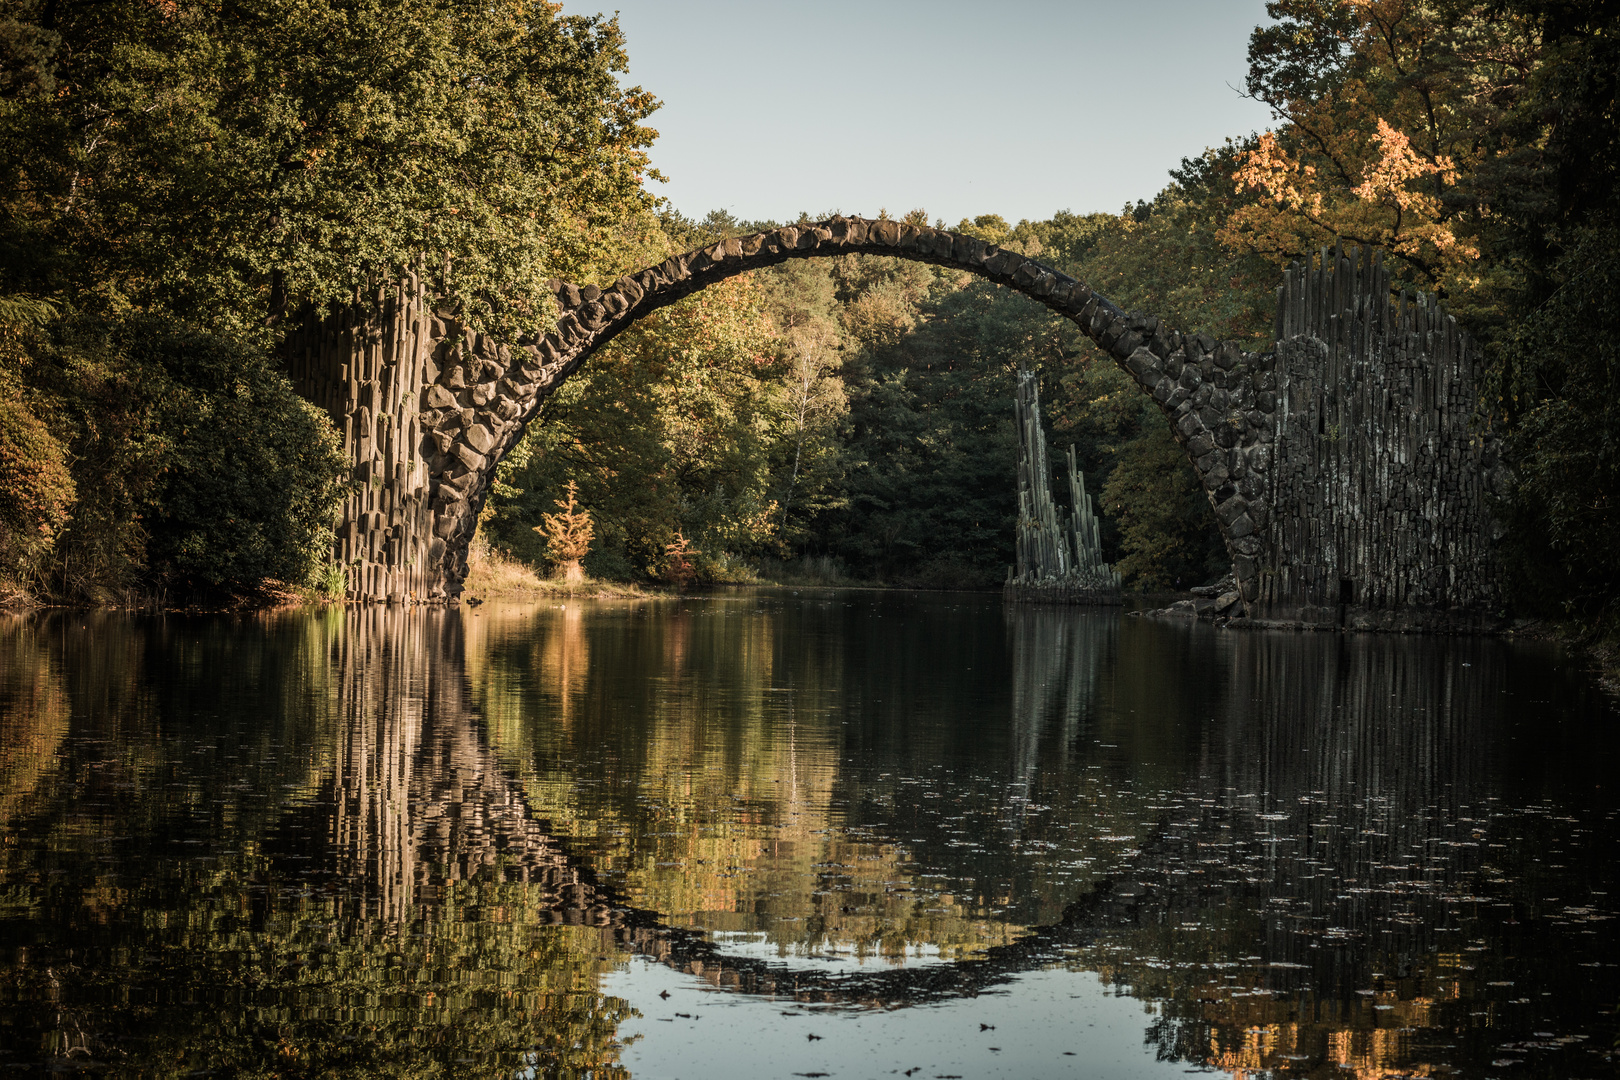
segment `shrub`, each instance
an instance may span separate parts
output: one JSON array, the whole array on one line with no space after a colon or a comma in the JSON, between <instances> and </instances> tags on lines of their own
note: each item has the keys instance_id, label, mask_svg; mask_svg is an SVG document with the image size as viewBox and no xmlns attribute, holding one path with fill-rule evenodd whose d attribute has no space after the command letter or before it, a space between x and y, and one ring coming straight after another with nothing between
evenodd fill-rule
<instances>
[{"instance_id":1,"label":"shrub","mask_svg":"<svg viewBox=\"0 0 1620 1080\"><path fill-rule=\"evenodd\" d=\"M76 498L76 487L68 468L66 449L47 424L17 395L0 396L0 575L22 583L39 579L45 559Z\"/></svg>"},{"instance_id":2,"label":"shrub","mask_svg":"<svg viewBox=\"0 0 1620 1080\"><path fill-rule=\"evenodd\" d=\"M236 592L269 579L295 584L311 583L330 555L333 523L348 468L335 429L324 412L298 397L266 351L206 333L186 330L164 332L144 325L131 342L131 353L146 366L164 370L172 391L159 408L159 421L170 442L162 480L148 523L148 571L158 582L188 592Z\"/></svg>"}]
</instances>

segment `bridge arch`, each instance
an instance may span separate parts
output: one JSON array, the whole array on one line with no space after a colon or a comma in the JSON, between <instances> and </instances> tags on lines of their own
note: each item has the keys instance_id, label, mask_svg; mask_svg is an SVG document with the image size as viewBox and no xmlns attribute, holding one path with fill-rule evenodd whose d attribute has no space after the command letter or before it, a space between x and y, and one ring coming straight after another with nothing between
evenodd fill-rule
<instances>
[{"instance_id":1,"label":"bridge arch","mask_svg":"<svg viewBox=\"0 0 1620 1080\"><path fill-rule=\"evenodd\" d=\"M326 407L344 428L359 483L338 531L336 560L351 568L350 592L356 599L454 599L467 573L467 552L499 462L516 445L548 396L593 353L644 315L720 280L791 259L859 253L900 257L964 270L1029 296L1074 322L1157 402L1210 497L1244 597L1253 601L1268 517L1269 413L1276 409L1274 354L1256 355L1202 334L1183 334L1152 317L1127 313L1084 283L1024 255L963 234L901 222L840 216L725 240L683 253L605 286L552 282L559 313L555 330L537 340L502 343L434 310L425 285L414 275L323 321L311 312L288 335L289 369L304 395Z\"/></svg>"}]
</instances>

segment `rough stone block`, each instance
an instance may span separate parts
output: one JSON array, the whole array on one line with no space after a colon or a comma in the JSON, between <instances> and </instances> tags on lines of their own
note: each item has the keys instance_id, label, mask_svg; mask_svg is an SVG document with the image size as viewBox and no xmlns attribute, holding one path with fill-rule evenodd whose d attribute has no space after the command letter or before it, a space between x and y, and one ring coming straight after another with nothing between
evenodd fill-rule
<instances>
[{"instance_id":1,"label":"rough stone block","mask_svg":"<svg viewBox=\"0 0 1620 1080\"><path fill-rule=\"evenodd\" d=\"M571 311L559 318L557 324L556 335L561 342L573 345L587 338L589 334L584 325Z\"/></svg>"},{"instance_id":2,"label":"rough stone block","mask_svg":"<svg viewBox=\"0 0 1620 1080\"><path fill-rule=\"evenodd\" d=\"M495 444L496 440L495 435L486 424L478 423L467 429L463 436L466 442L481 454L487 454Z\"/></svg>"},{"instance_id":3,"label":"rough stone block","mask_svg":"<svg viewBox=\"0 0 1620 1080\"><path fill-rule=\"evenodd\" d=\"M1019 253L1002 249L998 249L986 257L983 263L985 269L991 276L1001 278L1012 278L1018 269L1028 262L1027 258Z\"/></svg>"},{"instance_id":4,"label":"rough stone block","mask_svg":"<svg viewBox=\"0 0 1620 1080\"><path fill-rule=\"evenodd\" d=\"M1156 383L1161 373L1157 358L1146 348L1138 348L1126 358L1124 365L1142 384L1150 386Z\"/></svg>"},{"instance_id":5,"label":"rough stone block","mask_svg":"<svg viewBox=\"0 0 1620 1080\"><path fill-rule=\"evenodd\" d=\"M456 403L455 397L444 386L434 385L427 388L422 394L422 408L432 410L443 409L453 407Z\"/></svg>"},{"instance_id":6,"label":"rough stone block","mask_svg":"<svg viewBox=\"0 0 1620 1080\"><path fill-rule=\"evenodd\" d=\"M1118 359L1125 359L1141 347L1142 337L1138 332L1128 330L1109 345L1109 352Z\"/></svg>"}]
</instances>

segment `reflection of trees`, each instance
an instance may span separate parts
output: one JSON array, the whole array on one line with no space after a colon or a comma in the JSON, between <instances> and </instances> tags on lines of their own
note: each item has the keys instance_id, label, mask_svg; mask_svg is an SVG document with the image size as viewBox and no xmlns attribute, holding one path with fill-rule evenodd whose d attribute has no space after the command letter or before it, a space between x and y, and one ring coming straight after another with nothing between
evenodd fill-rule
<instances>
[{"instance_id":1,"label":"reflection of trees","mask_svg":"<svg viewBox=\"0 0 1620 1080\"><path fill-rule=\"evenodd\" d=\"M75 720L63 761L32 794L7 846L5 933L16 944L0 974L22 1003L4 1013L0 1042L63 1061L93 1057L129 1072L169 1075L207 1069L256 1074L462 1075L532 1066L545 1075L620 1075L615 1036L626 1007L594 990L613 950L602 929L578 924L605 921L602 906L555 845L523 812L521 800L482 745L468 713L456 614L373 608L348 611L338 626L299 613L248 626L217 620L121 631L144 650L143 663L116 667L99 688L69 685ZM85 641L63 633L62 670L83 671ZM114 847L107 836L133 831Z\"/></svg>"},{"instance_id":2,"label":"reflection of trees","mask_svg":"<svg viewBox=\"0 0 1620 1080\"><path fill-rule=\"evenodd\" d=\"M59 762L58 749L68 729L69 709L60 672L36 621L0 612L0 826L22 811L26 802Z\"/></svg>"},{"instance_id":3,"label":"reflection of trees","mask_svg":"<svg viewBox=\"0 0 1620 1080\"><path fill-rule=\"evenodd\" d=\"M1568 956L1504 922L1563 890L1525 873L1546 850L1491 848L1502 764L1499 647L1383 638L1241 635L1061 611L893 619L894 607L810 601L795 605L726 601L613 605L579 618L557 608L485 608L480 615L378 608L238 621L10 624L0 644L7 810L16 842L4 848L6 979L30 1005L0 1015L0 1042L117 1055L150 1071L355 1069L410 1076L466 1071L454 1058L479 1047L479 1068L614 1071L622 1004L595 991L617 948L633 947L723 986L823 1000L889 1004L970 995L1044 964L1082 968L1155 1005L1149 1037L1163 1056L1234 1072L1422 1073L1436 1040L1474 1045L1482 1023L1509 1023L1493 981L1522 979L1502 953L1541 957L1538 981L1590 1013ZM841 976L797 958L830 940L886 957L928 943L952 963L875 965ZM728 954L699 929L767 934L779 963ZM1531 761L1511 761L1529 802L1548 790Z\"/></svg>"},{"instance_id":4,"label":"reflection of trees","mask_svg":"<svg viewBox=\"0 0 1620 1080\"><path fill-rule=\"evenodd\" d=\"M1134 911L1120 910L1121 923L1067 961L1160 1005L1148 1037L1163 1058L1200 1063L1234 1073L1380 1077L1432 1074L1489 1053L1521 1013L1506 1007L1508 982L1531 982L1567 998L1556 1009L1566 1015L1594 1015L1602 1000L1581 1001L1580 955L1552 934L1532 946L1517 921L1544 891L1528 853L1492 846L1498 817L1512 810L1497 803L1507 720L1499 701L1507 677L1501 644L1366 636L1245 634L1223 639L1231 683L1224 716L1176 792L1163 794L1156 836L1130 866Z\"/></svg>"},{"instance_id":5,"label":"reflection of trees","mask_svg":"<svg viewBox=\"0 0 1620 1080\"><path fill-rule=\"evenodd\" d=\"M848 636L850 613L843 603L793 605L685 601L599 607L588 620L569 620L559 608L488 609L468 626L480 643L468 648L472 686L500 756L521 778L535 813L556 823L629 902L660 913L671 925L764 935L786 957L831 946L895 960L920 946L959 956L1012 940L1020 930L953 891L949 882L919 881L904 846L846 830L834 793L845 736L839 704L864 690L850 686L847 665L869 642ZM546 658L569 652L590 658L576 684L566 690L547 677ZM869 687L864 692L881 699L887 688Z\"/></svg>"}]
</instances>

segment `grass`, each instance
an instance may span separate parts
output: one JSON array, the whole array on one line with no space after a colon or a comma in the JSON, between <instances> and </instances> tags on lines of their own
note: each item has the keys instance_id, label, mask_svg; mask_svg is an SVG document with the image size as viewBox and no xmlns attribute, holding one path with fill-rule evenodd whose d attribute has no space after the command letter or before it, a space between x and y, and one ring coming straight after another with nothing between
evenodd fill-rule
<instances>
[{"instance_id":1,"label":"grass","mask_svg":"<svg viewBox=\"0 0 1620 1080\"><path fill-rule=\"evenodd\" d=\"M587 578L584 582L571 584L541 578L532 567L503 552L489 547L481 538L476 538L469 552L468 573L463 592L463 599L521 599L529 597L555 597L560 596L584 598L623 597L639 597L649 595L635 585L598 581Z\"/></svg>"}]
</instances>

